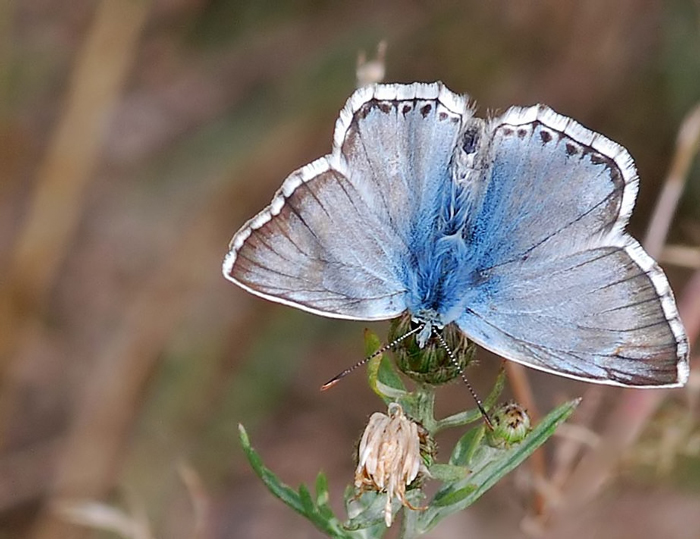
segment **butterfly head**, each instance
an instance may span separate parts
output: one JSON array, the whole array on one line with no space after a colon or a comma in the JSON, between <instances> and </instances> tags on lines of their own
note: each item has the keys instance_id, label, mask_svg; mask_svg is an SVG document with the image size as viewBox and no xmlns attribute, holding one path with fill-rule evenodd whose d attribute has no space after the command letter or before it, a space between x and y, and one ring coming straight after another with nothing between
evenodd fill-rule
<instances>
[{"instance_id":1,"label":"butterfly head","mask_svg":"<svg viewBox=\"0 0 700 539\"><path fill-rule=\"evenodd\" d=\"M440 316L436 311L426 309L419 312L411 317L411 327L423 326L416 336L416 342L421 349L425 347L428 341L432 336L434 331L440 331L444 328L444 324L441 323Z\"/></svg>"}]
</instances>

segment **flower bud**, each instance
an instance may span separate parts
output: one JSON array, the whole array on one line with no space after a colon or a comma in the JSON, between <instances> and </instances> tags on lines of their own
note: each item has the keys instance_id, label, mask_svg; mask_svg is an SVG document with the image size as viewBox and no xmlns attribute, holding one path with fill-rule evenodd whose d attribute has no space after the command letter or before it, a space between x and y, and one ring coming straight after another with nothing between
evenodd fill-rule
<instances>
[{"instance_id":1,"label":"flower bud","mask_svg":"<svg viewBox=\"0 0 700 539\"><path fill-rule=\"evenodd\" d=\"M493 429L487 432L487 439L489 444L494 447L501 448L505 448L521 442L531 430L531 425L529 416L526 410L520 405L514 402L509 402L499 406L490 414L490 418L493 425Z\"/></svg>"},{"instance_id":2,"label":"flower bud","mask_svg":"<svg viewBox=\"0 0 700 539\"><path fill-rule=\"evenodd\" d=\"M476 351L476 345L469 340L456 324L451 323L441 330L443 339L454 355L457 365L453 363L444 347L435 336L431 336L424 347L420 349L414 335L409 337L398 343L394 350L394 355L398 369L409 377L418 382L434 385L442 385L456 378L474 359ZM404 335L412 329L410 315L406 314L393 320L389 332L389 341L391 342Z\"/></svg>"}]
</instances>

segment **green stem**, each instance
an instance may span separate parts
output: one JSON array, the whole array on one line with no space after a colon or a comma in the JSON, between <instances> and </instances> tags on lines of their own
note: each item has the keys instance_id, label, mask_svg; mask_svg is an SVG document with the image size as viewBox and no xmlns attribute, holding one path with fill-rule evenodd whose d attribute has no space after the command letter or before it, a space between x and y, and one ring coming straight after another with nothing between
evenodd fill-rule
<instances>
[{"instance_id":1,"label":"green stem","mask_svg":"<svg viewBox=\"0 0 700 539\"><path fill-rule=\"evenodd\" d=\"M430 433L434 433L437 425L434 415L435 397L435 389L431 386L420 385L418 388L415 395L416 399L416 418Z\"/></svg>"},{"instance_id":2,"label":"green stem","mask_svg":"<svg viewBox=\"0 0 700 539\"><path fill-rule=\"evenodd\" d=\"M413 510L404 506L401 512L401 526L399 532L399 539L412 539L421 535L418 524L419 524L418 518L422 511L420 510ZM415 490L407 493L407 497L410 503L416 507L421 507L424 497L420 491Z\"/></svg>"},{"instance_id":3,"label":"green stem","mask_svg":"<svg viewBox=\"0 0 700 539\"><path fill-rule=\"evenodd\" d=\"M401 525L399 533L399 539L412 539L418 535L416 532L416 517L415 512L407 508L403 508L402 512L402 516Z\"/></svg>"}]
</instances>

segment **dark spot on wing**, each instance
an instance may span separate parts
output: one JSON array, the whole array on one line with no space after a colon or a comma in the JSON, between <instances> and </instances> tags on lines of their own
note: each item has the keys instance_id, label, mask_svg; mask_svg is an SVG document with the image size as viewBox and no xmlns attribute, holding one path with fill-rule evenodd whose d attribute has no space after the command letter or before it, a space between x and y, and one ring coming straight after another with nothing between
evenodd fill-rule
<instances>
[{"instance_id":1,"label":"dark spot on wing","mask_svg":"<svg viewBox=\"0 0 700 539\"><path fill-rule=\"evenodd\" d=\"M470 273L469 278L469 284L474 287L480 285L488 280L488 275L484 272L479 270L475 270Z\"/></svg>"},{"instance_id":2,"label":"dark spot on wing","mask_svg":"<svg viewBox=\"0 0 700 539\"><path fill-rule=\"evenodd\" d=\"M552 140L552 136L551 132L542 129L540 132L540 136L542 140L543 143L546 144Z\"/></svg>"},{"instance_id":3,"label":"dark spot on wing","mask_svg":"<svg viewBox=\"0 0 700 539\"><path fill-rule=\"evenodd\" d=\"M462 148L466 154L470 154L475 152L478 144L479 137L479 133L477 127L471 127L464 131L463 135Z\"/></svg>"},{"instance_id":4,"label":"dark spot on wing","mask_svg":"<svg viewBox=\"0 0 700 539\"><path fill-rule=\"evenodd\" d=\"M596 165L603 164L608 164L610 167L610 162L609 164L610 159L600 154L591 152L589 155L589 158L592 164Z\"/></svg>"},{"instance_id":5,"label":"dark spot on wing","mask_svg":"<svg viewBox=\"0 0 700 539\"><path fill-rule=\"evenodd\" d=\"M610 168L609 166L611 182L618 188L624 188L624 180L621 172L617 166L613 163L610 163Z\"/></svg>"},{"instance_id":6,"label":"dark spot on wing","mask_svg":"<svg viewBox=\"0 0 700 539\"><path fill-rule=\"evenodd\" d=\"M524 128L519 128L517 131L517 133L518 137L522 139L523 138L527 135L527 130Z\"/></svg>"},{"instance_id":7,"label":"dark spot on wing","mask_svg":"<svg viewBox=\"0 0 700 539\"><path fill-rule=\"evenodd\" d=\"M405 115L412 110L412 107L409 105L405 104L402 109L403 116L404 115Z\"/></svg>"},{"instance_id":8,"label":"dark spot on wing","mask_svg":"<svg viewBox=\"0 0 700 539\"><path fill-rule=\"evenodd\" d=\"M420 111L423 117L426 117L430 112L432 108L432 106L431 104L427 104L422 107L421 107Z\"/></svg>"},{"instance_id":9,"label":"dark spot on wing","mask_svg":"<svg viewBox=\"0 0 700 539\"><path fill-rule=\"evenodd\" d=\"M507 128L503 128L503 132L504 136L511 136L513 133L514 132L512 128L506 127Z\"/></svg>"},{"instance_id":10,"label":"dark spot on wing","mask_svg":"<svg viewBox=\"0 0 700 539\"><path fill-rule=\"evenodd\" d=\"M361 119L365 119L368 116L372 109L376 104L377 103L372 101L367 103L366 103L358 110L357 115L359 115Z\"/></svg>"},{"instance_id":11,"label":"dark spot on wing","mask_svg":"<svg viewBox=\"0 0 700 539\"><path fill-rule=\"evenodd\" d=\"M566 145L566 152L568 156L572 156L577 154L578 153L578 149L577 148L574 144L567 142Z\"/></svg>"},{"instance_id":12,"label":"dark spot on wing","mask_svg":"<svg viewBox=\"0 0 700 539\"><path fill-rule=\"evenodd\" d=\"M391 104L388 102L379 102L378 106L382 113L388 114L391 110Z\"/></svg>"},{"instance_id":13,"label":"dark spot on wing","mask_svg":"<svg viewBox=\"0 0 700 539\"><path fill-rule=\"evenodd\" d=\"M614 159L601 153L596 149L589 147L582 147L583 156L587 156L592 165L604 165L609 171L610 179L617 188L624 188L625 181L621 171Z\"/></svg>"},{"instance_id":14,"label":"dark spot on wing","mask_svg":"<svg viewBox=\"0 0 700 539\"><path fill-rule=\"evenodd\" d=\"M440 121L444 121L448 117L447 113L443 112L440 112L438 117Z\"/></svg>"}]
</instances>

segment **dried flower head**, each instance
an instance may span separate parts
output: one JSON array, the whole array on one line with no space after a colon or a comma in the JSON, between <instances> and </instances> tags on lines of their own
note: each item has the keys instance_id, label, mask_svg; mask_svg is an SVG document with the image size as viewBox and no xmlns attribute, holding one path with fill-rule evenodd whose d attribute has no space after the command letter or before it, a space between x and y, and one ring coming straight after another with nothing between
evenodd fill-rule
<instances>
[{"instance_id":1,"label":"dried flower head","mask_svg":"<svg viewBox=\"0 0 700 539\"><path fill-rule=\"evenodd\" d=\"M405 495L407 487L413 483L422 474L426 474L427 470L421 456L421 440L419 434L419 425L405 416L402 407L397 403L391 403L388 408L388 415L377 412L372 415L361 439L358 454L358 464L355 474L355 487L360 493L367 490L386 492L387 496L384 515L387 528L392 524L392 501L396 496L405 507L415 510L420 509L412 506L407 500Z\"/></svg>"}]
</instances>

